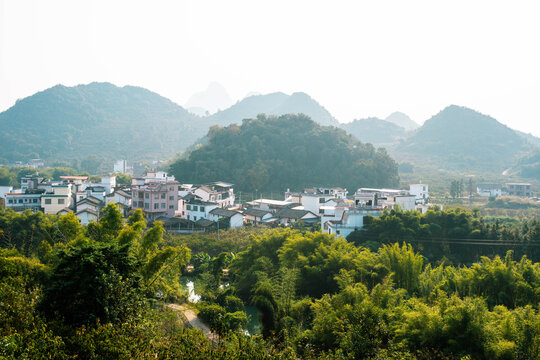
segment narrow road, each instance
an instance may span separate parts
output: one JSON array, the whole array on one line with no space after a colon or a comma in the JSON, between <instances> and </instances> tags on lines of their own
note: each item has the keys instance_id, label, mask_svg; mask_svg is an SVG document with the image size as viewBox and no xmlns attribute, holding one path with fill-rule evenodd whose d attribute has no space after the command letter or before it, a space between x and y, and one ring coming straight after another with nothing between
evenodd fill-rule
<instances>
[{"instance_id":1,"label":"narrow road","mask_svg":"<svg viewBox=\"0 0 540 360\"><path fill-rule=\"evenodd\" d=\"M202 331L207 338L213 342L217 342L218 336L210 330L209 326L199 319L195 312L184 305L172 304L167 304L166 306L173 310L181 312L186 318L190 326L197 329Z\"/></svg>"}]
</instances>

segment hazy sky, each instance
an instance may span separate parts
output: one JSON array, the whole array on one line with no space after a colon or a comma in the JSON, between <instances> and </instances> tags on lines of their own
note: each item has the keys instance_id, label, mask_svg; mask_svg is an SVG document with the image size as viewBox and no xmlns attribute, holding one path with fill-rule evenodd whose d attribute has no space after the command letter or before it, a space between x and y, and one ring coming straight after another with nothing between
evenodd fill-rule
<instances>
[{"instance_id":1,"label":"hazy sky","mask_svg":"<svg viewBox=\"0 0 540 360\"><path fill-rule=\"evenodd\" d=\"M118 85L135 85L146 87L182 105L194 93L204 90L210 82L216 81L225 87L233 99L243 98L248 92L301 91L310 94L342 122L369 116L384 117L396 110L403 111L420 123L450 104L467 106L492 116L511 127L540 135L540 1L382 1L233 1L86 1L0 0L0 111L13 105L16 100L57 84L73 85L95 81L108 81Z\"/></svg>"}]
</instances>

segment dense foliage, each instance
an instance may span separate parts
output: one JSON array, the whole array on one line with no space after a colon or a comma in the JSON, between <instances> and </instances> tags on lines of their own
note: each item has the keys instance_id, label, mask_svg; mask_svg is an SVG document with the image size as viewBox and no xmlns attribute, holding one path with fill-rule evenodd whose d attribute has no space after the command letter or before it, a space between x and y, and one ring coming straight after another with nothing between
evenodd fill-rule
<instances>
[{"instance_id":1,"label":"dense foliage","mask_svg":"<svg viewBox=\"0 0 540 360\"><path fill-rule=\"evenodd\" d=\"M282 191L288 188L295 189L316 185L337 186L355 189L360 185L367 186L394 186L398 185L397 165L382 149L376 150L371 144L363 144L343 131L332 127L321 127L304 115L286 115L279 117L268 117L261 115L255 119L245 120L241 126L234 125L224 128L215 127L210 130L208 143L190 153L189 159L181 159L170 165L170 173L188 183L197 183L222 180L234 183L236 188L243 191L263 190L268 191Z\"/></svg>"},{"instance_id":2,"label":"dense foliage","mask_svg":"<svg viewBox=\"0 0 540 360\"><path fill-rule=\"evenodd\" d=\"M537 358L540 354L540 315L537 308L540 298L540 266L524 257L519 261L513 260L512 252L508 252L505 257L485 258L470 267L433 266L409 245L384 245L376 252L354 246L344 239L318 233L300 233L288 229L271 231L255 238L248 250L239 254L231 265L234 277L233 283L241 298L256 305L262 316L263 336L295 347L298 355L305 357L326 352L328 357L361 358L416 358L422 359L457 358L468 355L476 359L524 359Z\"/></svg>"},{"instance_id":3,"label":"dense foliage","mask_svg":"<svg viewBox=\"0 0 540 360\"><path fill-rule=\"evenodd\" d=\"M539 180L540 180L540 148L536 148L535 150L530 152L522 157L517 161L517 168L519 171L521 176L529 178L533 178Z\"/></svg>"},{"instance_id":4,"label":"dense foliage","mask_svg":"<svg viewBox=\"0 0 540 360\"><path fill-rule=\"evenodd\" d=\"M334 235L288 228L228 230L216 235L165 236L159 221L149 228L139 210L124 221L114 205L110 205L99 222L83 227L71 215L31 217L29 213L17 214L3 210L0 231L11 231L27 221L32 230L20 235L24 240L36 236L43 241L39 246L19 246L3 243L0 252L0 358L111 359L365 359L537 359L540 355L540 264L509 251L503 256L484 257L469 266L451 266L447 261L431 262L418 251L421 231L429 229L435 242L444 241L439 234L456 235L455 231L475 233L484 223L486 231L502 230L487 226L492 223L463 210L431 211L422 216L409 212L385 213L369 231L392 225L389 232L381 233L374 251ZM196 330L184 328L183 314L163 306L164 301L183 301L179 278L189 260L194 268L190 275L200 286L201 302L196 305L199 315L218 337L212 341ZM523 244L538 238L538 223L522 222L515 234ZM261 328L260 334L245 335L244 330L249 320L244 305L256 306ZM188 248L180 244L190 244L196 250L190 261ZM23 240L20 244L34 244L38 242ZM55 235L48 234L56 226Z\"/></svg>"},{"instance_id":5,"label":"dense foliage","mask_svg":"<svg viewBox=\"0 0 540 360\"><path fill-rule=\"evenodd\" d=\"M444 258L457 264L470 263L477 260L483 255L492 257L496 255L504 256L507 250L514 250L517 255L526 255L535 261L540 261L540 222L536 219L528 221L505 223L497 220L489 221L479 215L479 210L472 211L456 208L443 211L437 208L432 208L425 214L413 211L385 211L379 218L369 217L365 219L366 226L362 230L351 233L348 239L358 245L376 249L382 245L405 241L412 244L416 250L421 250L424 255L433 262L438 261Z\"/></svg>"}]
</instances>

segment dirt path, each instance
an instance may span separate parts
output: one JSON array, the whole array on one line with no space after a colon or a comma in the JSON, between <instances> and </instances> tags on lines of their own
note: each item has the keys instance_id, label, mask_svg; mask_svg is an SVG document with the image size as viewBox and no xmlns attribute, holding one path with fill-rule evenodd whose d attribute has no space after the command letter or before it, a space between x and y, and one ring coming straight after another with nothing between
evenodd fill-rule
<instances>
[{"instance_id":1,"label":"dirt path","mask_svg":"<svg viewBox=\"0 0 540 360\"><path fill-rule=\"evenodd\" d=\"M202 331L208 339L215 343L218 339L218 336L211 331L208 325L204 323L201 319L199 319L195 312L184 305L172 304L167 304L166 306L176 311L182 312L186 318L190 326L197 329Z\"/></svg>"}]
</instances>

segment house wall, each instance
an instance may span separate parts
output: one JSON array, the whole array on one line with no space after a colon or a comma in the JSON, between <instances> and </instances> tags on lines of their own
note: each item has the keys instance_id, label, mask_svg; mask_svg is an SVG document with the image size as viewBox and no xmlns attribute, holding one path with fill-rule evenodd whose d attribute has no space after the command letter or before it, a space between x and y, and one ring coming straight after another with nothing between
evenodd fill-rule
<instances>
[{"instance_id":1,"label":"house wall","mask_svg":"<svg viewBox=\"0 0 540 360\"><path fill-rule=\"evenodd\" d=\"M230 227L232 228L236 228L243 227L243 215L239 213L234 215L230 218Z\"/></svg>"},{"instance_id":2,"label":"house wall","mask_svg":"<svg viewBox=\"0 0 540 360\"><path fill-rule=\"evenodd\" d=\"M136 187L132 189L132 201L131 205L133 209L140 208L151 217L161 216L174 217L178 209L178 183L163 183L159 189L152 190L145 187Z\"/></svg>"},{"instance_id":3,"label":"house wall","mask_svg":"<svg viewBox=\"0 0 540 360\"><path fill-rule=\"evenodd\" d=\"M210 210L211 211L219 206L216 204L205 204L203 205L186 204L184 212L185 213L184 218L187 219L195 221L200 219L202 218L204 219L211 220ZM204 209L204 211L201 211L201 205ZM190 210L187 209L188 205L189 205L190 209ZM196 208L197 210L194 209Z\"/></svg>"},{"instance_id":4,"label":"house wall","mask_svg":"<svg viewBox=\"0 0 540 360\"><path fill-rule=\"evenodd\" d=\"M30 209L34 211L38 211L41 210L41 194L6 194L5 197L5 204L4 202L6 208L10 208L16 211L23 211L27 209Z\"/></svg>"},{"instance_id":5,"label":"house wall","mask_svg":"<svg viewBox=\"0 0 540 360\"><path fill-rule=\"evenodd\" d=\"M417 201L423 201L425 202L429 197L429 189L428 185L424 184L412 184L411 183L409 192L410 194L415 196Z\"/></svg>"},{"instance_id":6,"label":"house wall","mask_svg":"<svg viewBox=\"0 0 540 360\"><path fill-rule=\"evenodd\" d=\"M406 211L410 210L414 210L416 206L416 197L414 196L396 196L394 199L395 204L398 205L401 210L405 210Z\"/></svg>"},{"instance_id":7,"label":"house wall","mask_svg":"<svg viewBox=\"0 0 540 360\"><path fill-rule=\"evenodd\" d=\"M0 198L1 198L5 199L5 194L10 192L14 189L13 188L12 186L0 186Z\"/></svg>"},{"instance_id":8,"label":"house wall","mask_svg":"<svg viewBox=\"0 0 540 360\"><path fill-rule=\"evenodd\" d=\"M98 220L98 218L93 214L86 212L85 212L77 215L82 225L87 225L92 221L97 222Z\"/></svg>"},{"instance_id":9,"label":"house wall","mask_svg":"<svg viewBox=\"0 0 540 360\"><path fill-rule=\"evenodd\" d=\"M94 211L99 212L99 208L98 206L93 204L94 203L87 202L85 202L81 204L77 204L77 212L87 209L93 210Z\"/></svg>"},{"instance_id":10,"label":"house wall","mask_svg":"<svg viewBox=\"0 0 540 360\"><path fill-rule=\"evenodd\" d=\"M47 194L41 196L41 206L45 214L55 214L66 207L70 207L72 203L71 196L65 195L45 195Z\"/></svg>"}]
</instances>

